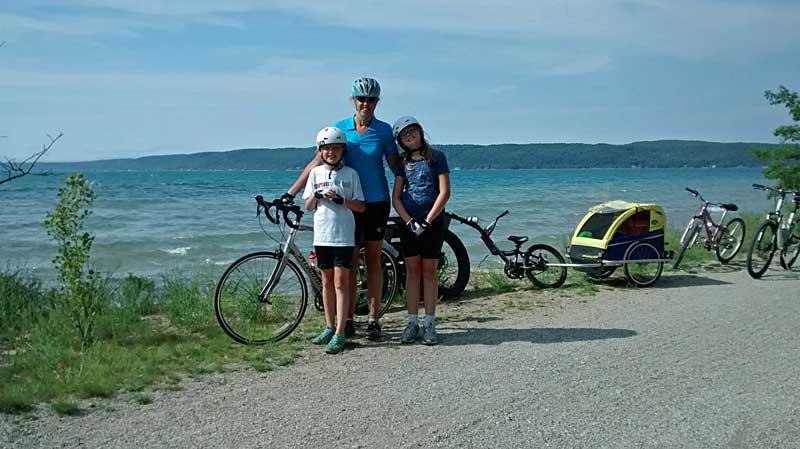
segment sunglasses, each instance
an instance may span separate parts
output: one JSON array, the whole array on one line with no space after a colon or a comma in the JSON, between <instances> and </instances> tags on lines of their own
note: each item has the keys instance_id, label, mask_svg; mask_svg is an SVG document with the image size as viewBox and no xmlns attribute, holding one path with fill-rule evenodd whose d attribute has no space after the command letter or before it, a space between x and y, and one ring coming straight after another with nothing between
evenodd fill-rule
<instances>
[{"instance_id":1,"label":"sunglasses","mask_svg":"<svg viewBox=\"0 0 800 449\"><path fill-rule=\"evenodd\" d=\"M356 97L355 97L358 102L362 103L366 103L373 104L377 102L379 98L373 97L358 96Z\"/></svg>"}]
</instances>

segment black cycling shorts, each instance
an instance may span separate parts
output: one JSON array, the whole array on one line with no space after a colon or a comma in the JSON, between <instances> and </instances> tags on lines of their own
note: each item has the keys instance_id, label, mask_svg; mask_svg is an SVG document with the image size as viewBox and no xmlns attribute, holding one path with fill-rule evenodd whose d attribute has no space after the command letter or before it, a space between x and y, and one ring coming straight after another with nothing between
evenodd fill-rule
<instances>
[{"instance_id":1,"label":"black cycling shorts","mask_svg":"<svg viewBox=\"0 0 800 449\"><path fill-rule=\"evenodd\" d=\"M353 246L336 247L332 246L315 246L315 251L317 259L317 267L322 270L331 269L335 267L352 268L352 263L354 248Z\"/></svg>"},{"instance_id":2,"label":"black cycling shorts","mask_svg":"<svg viewBox=\"0 0 800 449\"><path fill-rule=\"evenodd\" d=\"M366 203L366 207L364 212L353 212L355 220L355 237L356 245L360 246L366 241L382 240L384 236L387 221L389 216L390 206L388 201L374 202Z\"/></svg>"},{"instance_id":3,"label":"black cycling shorts","mask_svg":"<svg viewBox=\"0 0 800 449\"><path fill-rule=\"evenodd\" d=\"M417 236L405 226L401 234L401 244L404 257L409 257L420 256L424 259L439 259L444 237L444 219L435 220L421 235Z\"/></svg>"}]
</instances>

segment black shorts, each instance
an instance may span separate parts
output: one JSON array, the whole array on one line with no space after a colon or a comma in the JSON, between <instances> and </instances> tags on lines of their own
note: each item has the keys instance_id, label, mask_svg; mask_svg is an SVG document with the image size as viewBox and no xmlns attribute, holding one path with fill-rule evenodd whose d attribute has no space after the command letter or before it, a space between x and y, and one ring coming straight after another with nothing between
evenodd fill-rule
<instances>
[{"instance_id":1,"label":"black shorts","mask_svg":"<svg viewBox=\"0 0 800 449\"><path fill-rule=\"evenodd\" d=\"M352 263L354 248L353 246L338 247L330 246L315 246L315 251L317 258L317 267L322 270L331 269L335 267L352 268Z\"/></svg>"},{"instance_id":2,"label":"black shorts","mask_svg":"<svg viewBox=\"0 0 800 449\"><path fill-rule=\"evenodd\" d=\"M355 220L355 237L356 245L360 246L366 241L383 240L386 225L389 215L390 206L388 201L381 201L366 203L366 208L364 212L353 212Z\"/></svg>"},{"instance_id":3,"label":"black shorts","mask_svg":"<svg viewBox=\"0 0 800 449\"><path fill-rule=\"evenodd\" d=\"M444 237L444 219L435 220L421 235L417 236L410 231L406 225L401 233L401 244L404 257L412 257L420 255L424 259L439 259Z\"/></svg>"}]
</instances>

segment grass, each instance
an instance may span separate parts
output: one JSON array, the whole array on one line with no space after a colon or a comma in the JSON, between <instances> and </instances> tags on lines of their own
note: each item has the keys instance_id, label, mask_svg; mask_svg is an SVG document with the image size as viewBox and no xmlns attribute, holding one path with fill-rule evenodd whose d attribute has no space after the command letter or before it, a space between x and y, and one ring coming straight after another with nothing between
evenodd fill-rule
<instances>
[{"instance_id":1,"label":"grass","mask_svg":"<svg viewBox=\"0 0 800 449\"><path fill-rule=\"evenodd\" d=\"M318 329L320 319L310 306L305 320L292 335L280 343L261 346L245 346L234 342L220 330L213 313L213 282L203 279L182 279L177 276L165 277L158 287L154 282L130 276L122 281L104 283L109 300L96 324L96 342L82 351L69 324L63 320L55 307L42 300L50 293L36 282L17 273L0 274L4 310L13 310L18 320L14 329L5 328L0 347L0 413L26 413L32 411L36 403L48 403L54 412L66 415L80 413L79 400L111 397L121 392L136 392L135 398L148 397L142 392L151 389L180 390L183 377L223 372L249 366L259 371L267 371L290 364L301 352L306 342ZM24 304L32 298L40 299L29 308ZM145 399L133 399L140 403Z\"/></svg>"}]
</instances>

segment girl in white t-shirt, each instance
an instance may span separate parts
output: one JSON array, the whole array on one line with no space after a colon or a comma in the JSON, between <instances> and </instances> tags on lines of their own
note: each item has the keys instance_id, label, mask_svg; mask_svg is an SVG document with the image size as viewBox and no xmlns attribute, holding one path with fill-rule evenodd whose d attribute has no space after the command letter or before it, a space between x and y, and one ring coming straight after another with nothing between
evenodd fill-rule
<instances>
[{"instance_id":1,"label":"girl in white t-shirt","mask_svg":"<svg viewBox=\"0 0 800 449\"><path fill-rule=\"evenodd\" d=\"M323 291L323 299L326 327L312 342L316 344L327 344L325 351L330 354L337 354L345 348L345 325L349 308L349 279L355 242L355 222L352 211L361 212L365 210L364 197L357 172L353 169L343 165L342 161L346 146L346 134L336 127L326 127L317 134L317 149L324 164L314 168L309 174L303 197L306 201L306 208L310 211L316 211L314 215L314 245L317 258L317 266L322 271Z\"/></svg>"}]
</instances>

